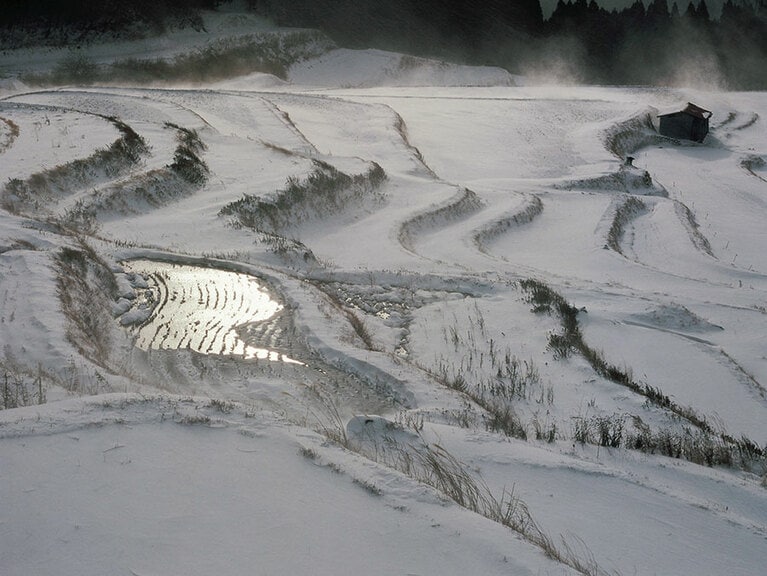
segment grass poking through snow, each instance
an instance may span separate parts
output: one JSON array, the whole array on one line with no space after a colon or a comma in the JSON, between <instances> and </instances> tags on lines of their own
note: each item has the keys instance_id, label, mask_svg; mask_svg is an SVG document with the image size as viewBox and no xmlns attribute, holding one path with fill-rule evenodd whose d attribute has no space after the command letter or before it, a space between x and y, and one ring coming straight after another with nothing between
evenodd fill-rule
<instances>
[{"instance_id":1,"label":"grass poking through snow","mask_svg":"<svg viewBox=\"0 0 767 576\"><path fill-rule=\"evenodd\" d=\"M637 382L629 371L610 364L600 352L588 346L583 337L578 320L578 309L567 302L565 298L543 283L532 279L520 281L520 286L527 292L535 313L550 313L558 317L562 326L561 334L552 333L549 338L549 346L555 357L562 359L574 352L583 355L598 375L625 387L642 396L655 405L671 412L689 424L678 431L667 430L654 431L645 425L639 425L634 433L624 433L622 416L605 419L576 421L574 435L576 440L606 446L619 446L688 460L692 462L709 466L735 466L763 472L767 469L767 449L762 448L746 437L734 438L723 431L714 429L708 420L689 407L683 407L662 392L660 388Z\"/></svg>"}]
</instances>

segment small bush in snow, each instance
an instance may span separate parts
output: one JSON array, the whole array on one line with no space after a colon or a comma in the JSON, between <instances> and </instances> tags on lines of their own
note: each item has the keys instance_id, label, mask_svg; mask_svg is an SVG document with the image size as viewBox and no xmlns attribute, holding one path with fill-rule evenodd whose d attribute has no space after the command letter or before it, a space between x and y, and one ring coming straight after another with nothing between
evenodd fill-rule
<instances>
[{"instance_id":1,"label":"small bush in snow","mask_svg":"<svg viewBox=\"0 0 767 576\"><path fill-rule=\"evenodd\" d=\"M42 374L33 377L23 372L12 365L0 361L0 410L9 409L37 404L42 404L46 402L46 396L43 384Z\"/></svg>"},{"instance_id":2,"label":"small bush in snow","mask_svg":"<svg viewBox=\"0 0 767 576\"><path fill-rule=\"evenodd\" d=\"M170 170L188 183L199 186L203 185L208 177L209 169L206 163L198 155L207 149L196 130L181 127L167 122L166 126L176 130L178 144L174 153L173 161L169 166Z\"/></svg>"}]
</instances>

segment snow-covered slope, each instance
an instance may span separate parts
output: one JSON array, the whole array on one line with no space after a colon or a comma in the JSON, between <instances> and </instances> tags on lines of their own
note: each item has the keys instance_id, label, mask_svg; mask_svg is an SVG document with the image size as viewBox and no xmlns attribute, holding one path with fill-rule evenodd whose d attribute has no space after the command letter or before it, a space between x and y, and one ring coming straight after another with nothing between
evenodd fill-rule
<instances>
[{"instance_id":1,"label":"snow-covered slope","mask_svg":"<svg viewBox=\"0 0 767 576\"><path fill-rule=\"evenodd\" d=\"M765 94L599 87L515 86L505 71L449 65L390 53L339 49L292 66L285 81L259 73L200 87L95 86L23 91L8 81L0 105L0 393L0 564L2 574L330 574L359 572L417 574L760 574L767 561L767 495L763 447L767 442L767 283ZM702 145L660 138L652 126L656 110L683 107L690 100L713 111L712 132ZM249 35L251 24L229 13L206 26L225 37L227 19ZM0 62L6 70L22 61L17 54Z\"/></svg>"},{"instance_id":2,"label":"snow-covered slope","mask_svg":"<svg viewBox=\"0 0 767 576\"><path fill-rule=\"evenodd\" d=\"M512 76L503 69L492 67L471 67L378 50L361 50L335 49L317 58L295 64L290 71L290 80L296 84L329 88L348 87L400 86L508 86L515 85Z\"/></svg>"}]
</instances>

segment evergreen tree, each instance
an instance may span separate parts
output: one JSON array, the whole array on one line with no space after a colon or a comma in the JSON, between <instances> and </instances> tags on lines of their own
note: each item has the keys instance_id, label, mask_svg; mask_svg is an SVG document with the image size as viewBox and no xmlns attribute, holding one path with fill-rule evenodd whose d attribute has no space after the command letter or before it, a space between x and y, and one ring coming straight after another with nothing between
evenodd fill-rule
<instances>
[{"instance_id":1,"label":"evergreen tree","mask_svg":"<svg viewBox=\"0 0 767 576\"><path fill-rule=\"evenodd\" d=\"M617 13L616 17L620 24L620 27L623 32L623 36L629 34L633 34L644 28L647 22L646 15L646 10L642 0L635 0L633 4L621 11Z\"/></svg>"},{"instance_id":2,"label":"evergreen tree","mask_svg":"<svg viewBox=\"0 0 767 576\"><path fill-rule=\"evenodd\" d=\"M649 21L655 25L664 24L668 21L670 17L667 0L653 0L647 8L646 16Z\"/></svg>"},{"instance_id":3,"label":"evergreen tree","mask_svg":"<svg viewBox=\"0 0 767 576\"><path fill-rule=\"evenodd\" d=\"M711 19L710 20L710 15L705 0L700 0L697 10L696 15L698 21L702 23L709 23Z\"/></svg>"},{"instance_id":4,"label":"evergreen tree","mask_svg":"<svg viewBox=\"0 0 767 576\"><path fill-rule=\"evenodd\" d=\"M642 0L635 0L635 2L629 7L623 11L625 21L631 25L640 26L644 23L646 15L646 10Z\"/></svg>"},{"instance_id":5,"label":"evergreen tree","mask_svg":"<svg viewBox=\"0 0 767 576\"><path fill-rule=\"evenodd\" d=\"M503 7L499 10L502 21L512 27L532 33L538 33L542 30L543 24L543 15L541 6L539 0L500 0Z\"/></svg>"},{"instance_id":6,"label":"evergreen tree","mask_svg":"<svg viewBox=\"0 0 767 576\"><path fill-rule=\"evenodd\" d=\"M561 32L570 26L572 5L570 1L566 2L563 0L558 0L557 4L548 21L548 29L554 32Z\"/></svg>"}]
</instances>

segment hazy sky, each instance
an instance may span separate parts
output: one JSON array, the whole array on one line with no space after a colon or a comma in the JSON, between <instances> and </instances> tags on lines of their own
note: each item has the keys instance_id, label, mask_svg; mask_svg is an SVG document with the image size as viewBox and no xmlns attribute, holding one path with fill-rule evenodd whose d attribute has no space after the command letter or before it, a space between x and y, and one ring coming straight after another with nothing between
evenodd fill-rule
<instances>
[{"instance_id":1,"label":"hazy sky","mask_svg":"<svg viewBox=\"0 0 767 576\"><path fill-rule=\"evenodd\" d=\"M609 10L616 8L623 8L633 4L635 0L597 0L598 4ZM712 17L718 18L724 0L706 0L707 6ZM557 4L557 0L540 0L545 19L551 14ZM681 12L683 12L691 0L668 0L669 9L673 4L676 1ZM643 0L647 6L652 0ZM693 0L693 3L697 5L700 0Z\"/></svg>"}]
</instances>

